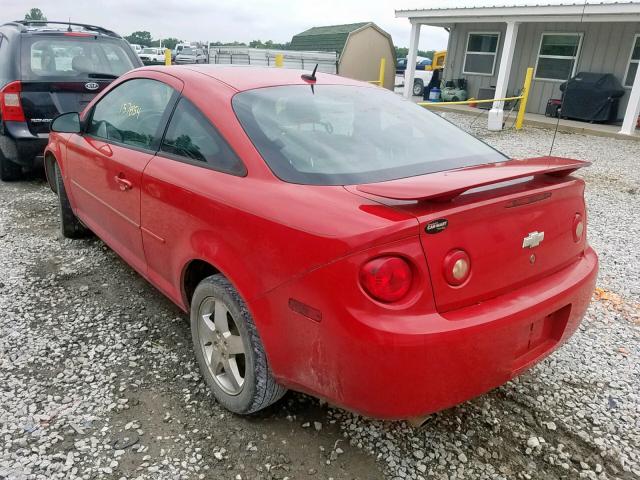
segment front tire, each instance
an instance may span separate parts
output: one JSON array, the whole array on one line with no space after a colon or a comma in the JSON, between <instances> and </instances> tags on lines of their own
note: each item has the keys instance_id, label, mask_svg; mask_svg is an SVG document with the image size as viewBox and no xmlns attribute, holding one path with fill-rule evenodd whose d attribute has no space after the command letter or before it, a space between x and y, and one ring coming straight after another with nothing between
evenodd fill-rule
<instances>
[{"instance_id":1,"label":"front tire","mask_svg":"<svg viewBox=\"0 0 640 480\"><path fill-rule=\"evenodd\" d=\"M62 235L66 238L71 238L73 239L86 237L91 234L89 229L83 225L73 212L66 191L58 164L54 163L54 171L59 208L60 222L60 230Z\"/></svg>"},{"instance_id":2,"label":"front tire","mask_svg":"<svg viewBox=\"0 0 640 480\"><path fill-rule=\"evenodd\" d=\"M22 176L22 170L21 166L14 163L9 160L0 152L0 180L5 181L14 181L19 180Z\"/></svg>"},{"instance_id":3,"label":"front tire","mask_svg":"<svg viewBox=\"0 0 640 480\"><path fill-rule=\"evenodd\" d=\"M217 274L203 279L195 290L191 304L191 328L195 354L203 377L219 403L227 409L236 414L250 414L265 408L280 399L286 392L285 388L277 384L272 375L263 346L250 313L244 301L235 289L224 276Z\"/></svg>"},{"instance_id":4,"label":"front tire","mask_svg":"<svg viewBox=\"0 0 640 480\"><path fill-rule=\"evenodd\" d=\"M416 79L415 81L414 79L413 91L413 95L416 96L422 96L424 91L424 84L422 80L420 79Z\"/></svg>"}]
</instances>

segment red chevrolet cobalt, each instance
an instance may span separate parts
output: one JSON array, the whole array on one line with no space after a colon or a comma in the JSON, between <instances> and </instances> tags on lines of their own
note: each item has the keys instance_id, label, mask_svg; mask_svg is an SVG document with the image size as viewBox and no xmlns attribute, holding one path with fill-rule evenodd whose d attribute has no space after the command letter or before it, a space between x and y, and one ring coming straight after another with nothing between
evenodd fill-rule
<instances>
[{"instance_id":1,"label":"red chevrolet cobalt","mask_svg":"<svg viewBox=\"0 0 640 480\"><path fill-rule=\"evenodd\" d=\"M81 114L67 113L55 119L45 158L55 177L48 179L59 198L62 235L75 238L92 231L138 272L190 315L195 353L203 375L218 401L234 413L249 414L276 402L288 388L312 394L345 408L384 419L411 419L446 408L501 385L548 355L575 332L589 303L597 272L598 258L587 242L584 182L570 174L587 163L556 157L511 159L440 118L386 90L340 77L292 70L208 66L146 67L126 74L95 98Z\"/></svg>"}]
</instances>

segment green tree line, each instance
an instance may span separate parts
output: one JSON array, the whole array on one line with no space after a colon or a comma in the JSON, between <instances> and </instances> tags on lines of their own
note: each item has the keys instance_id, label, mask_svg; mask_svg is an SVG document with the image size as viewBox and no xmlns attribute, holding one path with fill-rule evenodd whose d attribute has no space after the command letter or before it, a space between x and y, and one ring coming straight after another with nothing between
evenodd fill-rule
<instances>
[{"instance_id":1,"label":"green tree line","mask_svg":"<svg viewBox=\"0 0 640 480\"><path fill-rule=\"evenodd\" d=\"M395 46L396 58L406 58L408 55L408 47L401 47ZM433 55L435 52L435 50L418 50L418 56L426 58L433 59Z\"/></svg>"}]
</instances>

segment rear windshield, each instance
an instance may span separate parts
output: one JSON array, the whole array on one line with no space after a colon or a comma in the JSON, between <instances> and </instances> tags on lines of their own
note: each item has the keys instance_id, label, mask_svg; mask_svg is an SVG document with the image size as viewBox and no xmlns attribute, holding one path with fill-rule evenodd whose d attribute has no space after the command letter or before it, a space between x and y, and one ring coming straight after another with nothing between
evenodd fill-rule
<instances>
[{"instance_id":1,"label":"rear windshield","mask_svg":"<svg viewBox=\"0 0 640 480\"><path fill-rule=\"evenodd\" d=\"M152 54L156 54L156 50L153 48L145 48L141 51L144 53Z\"/></svg>"},{"instance_id":2,"label":"rear windshield","mask_svg":"<svg viewBox=\"0 0 640 480\"><path fill-rule=\"evenodd\" d=\"M121 40L98 37L57 36L53 37L39 35L25 38L22 45L22 79L26 81L81 81L101 75L118 76L136 67L125 48L126 44Z\"/></svg>"},{"instance_id":3,"label":"rear windshield","mask_svg":"<svg viewBox=\"0 0 640 480\"><path fill-rule=\"evenodd\" d=\"M343 185L378 182L482 164L504 161L507 157L433 113L384 89L353 86L318 85L313 88L304 85L274 87L251 90L237 94L233 100L233 107L239 120L252 141L275 175L286 182L319 185Z\"/></svg>"}]
</instances>

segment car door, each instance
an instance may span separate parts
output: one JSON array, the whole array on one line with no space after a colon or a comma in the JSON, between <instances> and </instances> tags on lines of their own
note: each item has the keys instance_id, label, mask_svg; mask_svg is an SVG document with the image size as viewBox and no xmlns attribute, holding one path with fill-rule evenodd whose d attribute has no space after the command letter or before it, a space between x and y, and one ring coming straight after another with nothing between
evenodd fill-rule
<instances>
[{"instance_id":1,"label":"car door","mask_svg":"<svg viewBox=\"0 0 640 480\"><path fill-rule=\"evenodd\" d=\"M120 84L99 100L87 117L87 126L83 135L74 135L68 143L67 162L71 192L74 198L78 217L140 273L146 273L146 266L140 230L140 187L143 170L157 150L168 113L174 104L178 94L172 87L160 81L146 78L135 78Z\"/></svg>"},{"instance_id":2,"label":"car door","mask_svg":"<svg viewBox=\"0 0 640 480\"><path fill-rule=\"evenodd\" d=\"M144 247L148 266L148 278L178 304L182 301L180 290L181 269L194 244L215 231L214 235L225 235L229 230L227 223L234 220L234 214L219 198L224 198L225 192L237 192L243 185L246 168L238 157L206 117L185 97L179 100L168 125L159 152L148 165L144 172L141 205L141 221ZM227 240L235 244L242 244L240 238L236 241L227 233ZM206 248L215 249L215 245L208 243Z\"/></svg>"}]
</instances>

